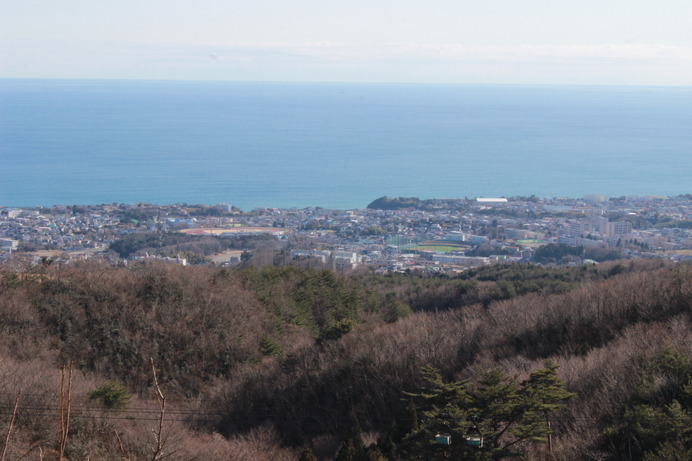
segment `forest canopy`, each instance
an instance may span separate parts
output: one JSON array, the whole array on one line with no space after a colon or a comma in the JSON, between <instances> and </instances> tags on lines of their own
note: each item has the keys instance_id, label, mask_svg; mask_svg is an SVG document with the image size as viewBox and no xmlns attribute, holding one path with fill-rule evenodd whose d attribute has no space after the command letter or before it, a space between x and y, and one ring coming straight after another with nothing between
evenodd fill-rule
<instances>
[{"instance_id":1,"label":"forest canopy","mask_svg":"<svg viewBox=\"0 0 692 461\"><path fill-rule=\"evenodd\" d=\"M249 267L242 269L138 263L122 268L94 261L66 265L4 266L0 273L0 396L6 409L0 420L10 430L6 449L10 460L61 448L61 427L55 413L66 401L60 387L61 368L72 364L70 428L64 447L68 459L149 458L157 446L150 433L159 426L160 395L166 396L163 431L170 430L164 450L174 459L311 459L447 459L510 459L518 456L536 459L688 459L692 449L692 321L692 266L645 260L607 262L594 266L552 268L507 264L470 270L455 276L410 274L348 274L286 266ZM436 435L449 434L450 446L436 443ZM470 446L468 438L483 437L483 446Z\"/></svg>"}]
</instances>

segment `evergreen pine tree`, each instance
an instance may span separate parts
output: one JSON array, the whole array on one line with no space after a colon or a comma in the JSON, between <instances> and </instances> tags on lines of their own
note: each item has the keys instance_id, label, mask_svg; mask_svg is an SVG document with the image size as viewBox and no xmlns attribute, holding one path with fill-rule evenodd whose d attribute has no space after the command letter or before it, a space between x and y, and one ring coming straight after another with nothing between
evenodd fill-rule
<instances>
[{"instance_id":1,"label":"evergreen pine tree","mask_svg":"<svg viewBox=\"0 0 692 461\"><path fill-rule=\"evenodd\" d=\"M408 422L409 426L408 429L408 433L414 432L419 430L419 426L418 415L416 407L412 399L409 399L407 410L408 414Z\"/></svg>"},{"instance_id":2,"label":"evergreen pine tree","mask_svg":"<svg viewBox=\"0 0 692 461\"><path fill-rule=\"evenodd\" d=\"M545 368L531 373L529 379L522 383L522 394L526 402L527 407L532 411L543 416L544 425L539 425L534 430L538 432L533 437L547 436L548 446L549 451L552 452L552 441L551 436L552 432L549 417L549 413L553 412L562 407L567 400L576 395L566 390L564 383L557 375L557 370L558 366L552 361L545 362Z\"/></svg>"},{"instance_id":3,"label":"evergreen pine tree","mask_svg":"<svg viewBox=\"0 0 692 461\"><path fill-rule=\"evenodd\" d=\"M353 440L347 438L339 450L335 459L335 461L358 461L358 452L354 445Z\"/></svg>"},{"instance_id":4,"label":"evergreen pine tree","mask_svg":"<svg viewBox=\"0 0 692 461\"><path fill-rule=\"evenodd\" d=\"M378 439L377 445L378 447L384 455L390 455L394 452L395 444L392 438L392 433L396 430L396 426L397 425L393 424L389 431L386 432L383 436Z\"/></svg>"},{"instance_id":5,"label":"evergreen pine tree","mask_svg":"<svg viewBox=\"0 0 692 461\"><path fill-rule=\"evenodd\" d=\"M505 456L512 456L517 453L511 448L517 443L513 436L517 431L517 426L524 413L521 400L519 398L519 387L515 381L506 375L501 368L493 368L483 373L476 387L470 390L472 400L471 415L478 418L478 431L483 438L484 451L489 451L493 459L500 459Z\"/></svg>"},{"instance_id":6,"label":"evergreen pine tree","mask_svg":"<svg viewBox=\"0 0 692 461\"><path fill-rule=\"evenodd\" d=\"M336 457L336 461L358 461L365 460L366 456L366 451L363 439L362 438L362 430L357 416L354 409L352 407L349 418L349 424L344 442Z\"/></svg>"},{"instance_id":7,"label":"evergreen pine tree","mask_svg":"<svg viewBox=\"0 0 692 461\"><path fill-rule=\"evenodd\" d=\"M392 451L406 459L457 459L492 460L523 456L526 443L545 442L551 430L547 422L547 415L561 407L573 394L567 391L557 375L557 366L547 362L546 368L532 373L528 379L520 384L498 367L486 370L475 385L464 382L445 383L437 370L428 366L422 372L422 384L418 393L405 393L416 405L418 414L422 415L422 423L418 429L407 436ZM448 431L451 436L451 443L436 443L435 434ZM482 447L469 443L469 437L483 437Z\"/></svg>"}]
</instances>

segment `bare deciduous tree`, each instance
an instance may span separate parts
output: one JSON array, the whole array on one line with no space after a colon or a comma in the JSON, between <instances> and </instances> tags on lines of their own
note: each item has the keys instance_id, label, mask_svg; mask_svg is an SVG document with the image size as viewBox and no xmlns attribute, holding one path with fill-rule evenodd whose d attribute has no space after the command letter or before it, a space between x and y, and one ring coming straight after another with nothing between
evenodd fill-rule
<instances>
[{"instance_id":1,"label":"bare deciduous tree","mask_svg":"<svg viewBox=\"0 0 692 461\"><path fill-rule=\"evenodd\" d=\"M71 405L72 378L73 376L73 361L70 361L67 382L67 387L65 390L65 378L66 366L63 364L61 371L60 407L60 418L61 432L59 444L58 457L59 461L63 460L69 429Z\"/></svg>"},{"instance_id":2,"label":"bare deciduous tree","mask_svg":"<svg viewBox=\"0 0 692 461\"><path fill-rule=\"evenodd\" d=\"M16 396L15 403L13 411L8 428L8 429L2 454L1 461L4 461L5 459L13 426L16 419L20 396L21 396L21 389Z\"/></svg>"},{"instance_id":3,"label":"bare deciduous tree","mask_svg":"<svg viewBox=\"0 0 692 461\"><path fill-rule=\"evenodd\" d=\"M170 427L164 432L164 419L166 407L166 400L164 395L161 390L159 385L153 358L150 358L157 399L159 403L160 410L158 427L152 430L156 443L151 460L156 461L173 454L175 452L165 453L165 448L168 436L170 433Z\"/></svg>"}]
</instances>

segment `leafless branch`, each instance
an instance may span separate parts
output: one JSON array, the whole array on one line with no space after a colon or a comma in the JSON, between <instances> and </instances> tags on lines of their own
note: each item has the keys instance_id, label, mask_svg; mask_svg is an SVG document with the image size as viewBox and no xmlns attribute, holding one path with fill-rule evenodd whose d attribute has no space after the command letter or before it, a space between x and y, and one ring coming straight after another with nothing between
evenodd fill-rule
<instances>
[{"instance_id":1,"label":"leafless branch","mask_svg":"<svg viewBox=\"0 0 692 461\"><path fill-rule=\"evenodd\" d=\"M14 409L11 418L8 429L6 438L5 443L0 461L4 461L6 456L7 448L8 447L12 429L16 418L20 396L22 391L20 390L16 397Z\"/></svg>"},{"instance_id":2,"label":"leafless branch","mask_svg":"<svg viewBox=\"0 0 692 461\"><path fill-rule=\"evenodd\" d=\"M114 429L114 432L119 445L119 448L123 457L123 461L129 459L129 457L124 447L121 439L116 429Z\"/></svg>"},{"instance_id":3,"label":"leafless branch","mask_svg":"<svg viewBox=\"0 0 692 461\"><path fill-rule=\"evenodd\" d=\"M73 361L70 361L67 388L67 392L65 395L65 365L62 366L61 373L60 407L60 414L61 434L59 446L58 459L59 461L63 460L69 429L71 402L71 394L73 371Z\"/></svg>"},{"instance_id":4,"label":"leafless branch","mask_svg":"<svg viewBox=\"0 0 692 461\"><path fill-rule=\"evenodd\" d=\"M158 381L154 362L153 358L150 358L151 362L152 370L157 398L159 403L160 411L158 429L152 429L155 438L156 444L153 455L152 461L156 461L162 459L164 456L164 449L167 436L163 434L163 427L166 403L165 398L160 388Z\"/></svg>"}]
</instances>

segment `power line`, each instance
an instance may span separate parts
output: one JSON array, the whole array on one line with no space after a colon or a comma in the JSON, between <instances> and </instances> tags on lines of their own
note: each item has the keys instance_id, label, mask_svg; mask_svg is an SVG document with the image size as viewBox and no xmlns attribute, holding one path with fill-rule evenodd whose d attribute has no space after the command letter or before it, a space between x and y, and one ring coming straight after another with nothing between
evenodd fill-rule
<instances>
[{"instance_id":1,"label":"power line","mask_svg":"<svg viewBox=\"0 0 692 461\"><path fill-rule=\"evenodd\" d=\"M73 418L84 418L114 420L148 420L157 421L160 416L160 409L136 409L108 410L100 408L72 407ZM220 418L234 414L231 412L215 412L195 410L167 410L165 415L172 415L177 418L164 418L168 421L211 421L211 417ZM308 414L285 414L273 413L241 412L240 416L261 419L274 419L278 420L285 419L293 420L298 419L315 419L320 415ZM18 412L19 416L59 416L58 409L53 406L20 406ZM549 422L587 422L598 421L600 418L582 417L574 417L572 418L549 418ZM386 417L370 417L370 421L408 421L408 418ZM349 415L340 416L330 415L329 420L349 420ZM0 409L9 410L10 406L0 405Z\"/></svg>"}]
</instances>

